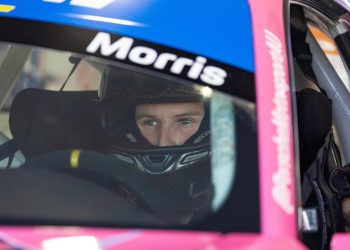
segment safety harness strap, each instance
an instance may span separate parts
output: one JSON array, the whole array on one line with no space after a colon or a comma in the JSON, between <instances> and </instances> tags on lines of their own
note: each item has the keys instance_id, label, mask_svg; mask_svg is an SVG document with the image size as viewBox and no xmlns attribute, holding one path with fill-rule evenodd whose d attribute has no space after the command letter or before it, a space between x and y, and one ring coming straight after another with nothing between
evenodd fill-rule
<instances>
[{"instance_id":1,"label":"safety harness strap","mask_svg":"<svg viewBox=\"0 0 350 250\"><path fill-rule=\"evenodd\" d=\"M15 154L19 149L14 139L11 139L0 145L0 161L5 160L3 159L9 158L8 162L7 163L7 167L8 169L11 165Z\"/></svg>"}]
</instances>

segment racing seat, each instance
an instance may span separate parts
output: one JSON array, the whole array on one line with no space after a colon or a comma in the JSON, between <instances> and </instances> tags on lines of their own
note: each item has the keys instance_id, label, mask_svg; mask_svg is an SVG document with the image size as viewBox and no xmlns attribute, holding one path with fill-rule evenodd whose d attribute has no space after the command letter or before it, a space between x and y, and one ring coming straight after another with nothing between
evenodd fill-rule
<instances>
[{"instance_id":1,"label":"racing seat","mask_svg":"<svg viewBox=\"0 0 350 250\"><path fill-rule=\"evenodd\" d=\"M10 156L10 160L16 151L20 150L27 159L43 153L56 150L71 149L76 148L90 150L97 150L100 148L99 139L101 137L99 133L100 122L97 101L97 91L53 91L38 89L24 89L15 96L11 108L9 116L9 126L13 139L0 146L0 160Z\"/></svg>"}]
</instances>

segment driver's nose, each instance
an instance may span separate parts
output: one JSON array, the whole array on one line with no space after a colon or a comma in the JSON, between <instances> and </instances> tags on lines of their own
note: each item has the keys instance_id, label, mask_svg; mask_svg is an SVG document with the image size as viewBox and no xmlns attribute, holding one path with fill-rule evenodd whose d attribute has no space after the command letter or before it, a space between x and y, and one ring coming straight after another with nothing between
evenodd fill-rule
<instances>
[{"instance_id":1,"label":"driver's nose","mask_svg":"<svg viewBox=\"0 0 350 250\"><path fill-rule=\"evenodd\" d=\"M158 146L173 146L178 145L177 142L177 137L175 131L171 126L164 125L159 129L158 138Z\"/></svg>"}]
</instances>

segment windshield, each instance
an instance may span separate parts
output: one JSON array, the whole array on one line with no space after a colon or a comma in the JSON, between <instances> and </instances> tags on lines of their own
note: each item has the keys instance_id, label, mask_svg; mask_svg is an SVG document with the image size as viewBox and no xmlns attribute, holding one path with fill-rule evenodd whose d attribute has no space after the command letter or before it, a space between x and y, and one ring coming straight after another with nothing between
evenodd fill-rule
<instances>
[{"instance_id":1,"label":"windshield","mask_svg":"<svg viewBox=\"0 0 350 250\"><path fill-rule=\"evenodd\" d=\"M229 95L194 81L180 79L182 63L175 60L170 70L179 72L179 77L131 65L68 52L1 42L0 47L0 162L1 199L0 220L3 224L42 224L116 226L125 227L180 228L222 231L259 231L259 216L256 115L255 93L241 91L237 86L237 94ZM188 75L214 85L222 84L223 70L213 66L205 66L204 57L197 57ZM253 85L253 73L244 73L249 77L243 80ZM154 67L160 68L164 62L159 55ZM141 64L147 60L147 55L139 58Z\"/></svg>"}]
</instances>

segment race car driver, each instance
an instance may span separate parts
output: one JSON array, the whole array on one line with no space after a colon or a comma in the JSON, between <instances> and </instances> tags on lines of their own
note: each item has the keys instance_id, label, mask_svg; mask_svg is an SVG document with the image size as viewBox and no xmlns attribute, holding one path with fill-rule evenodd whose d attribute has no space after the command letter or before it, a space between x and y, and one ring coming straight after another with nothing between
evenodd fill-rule
<instances>
[{"instance_id":1,"label":"race car driver","mask_svg":"<svg viewBox=\"0 0 350 250\"><path fill-rule=\"evenodd\" d=\"M213 187L211 179L210 153L209 105L207 99L201 94L199 90L189 85L181 84L165 79L156 79L146 74L133 72L128 70L109 67L104 74L99 95L102 108L102 126L106 139L106 151L116 157L126 166L139 169L140 173L133 176L129 176L127 181L133 190L137 190L146 201L149 209L168 222L176 224L189 224L210 213L213 194Z\"/></svg>"}]
</instances>

